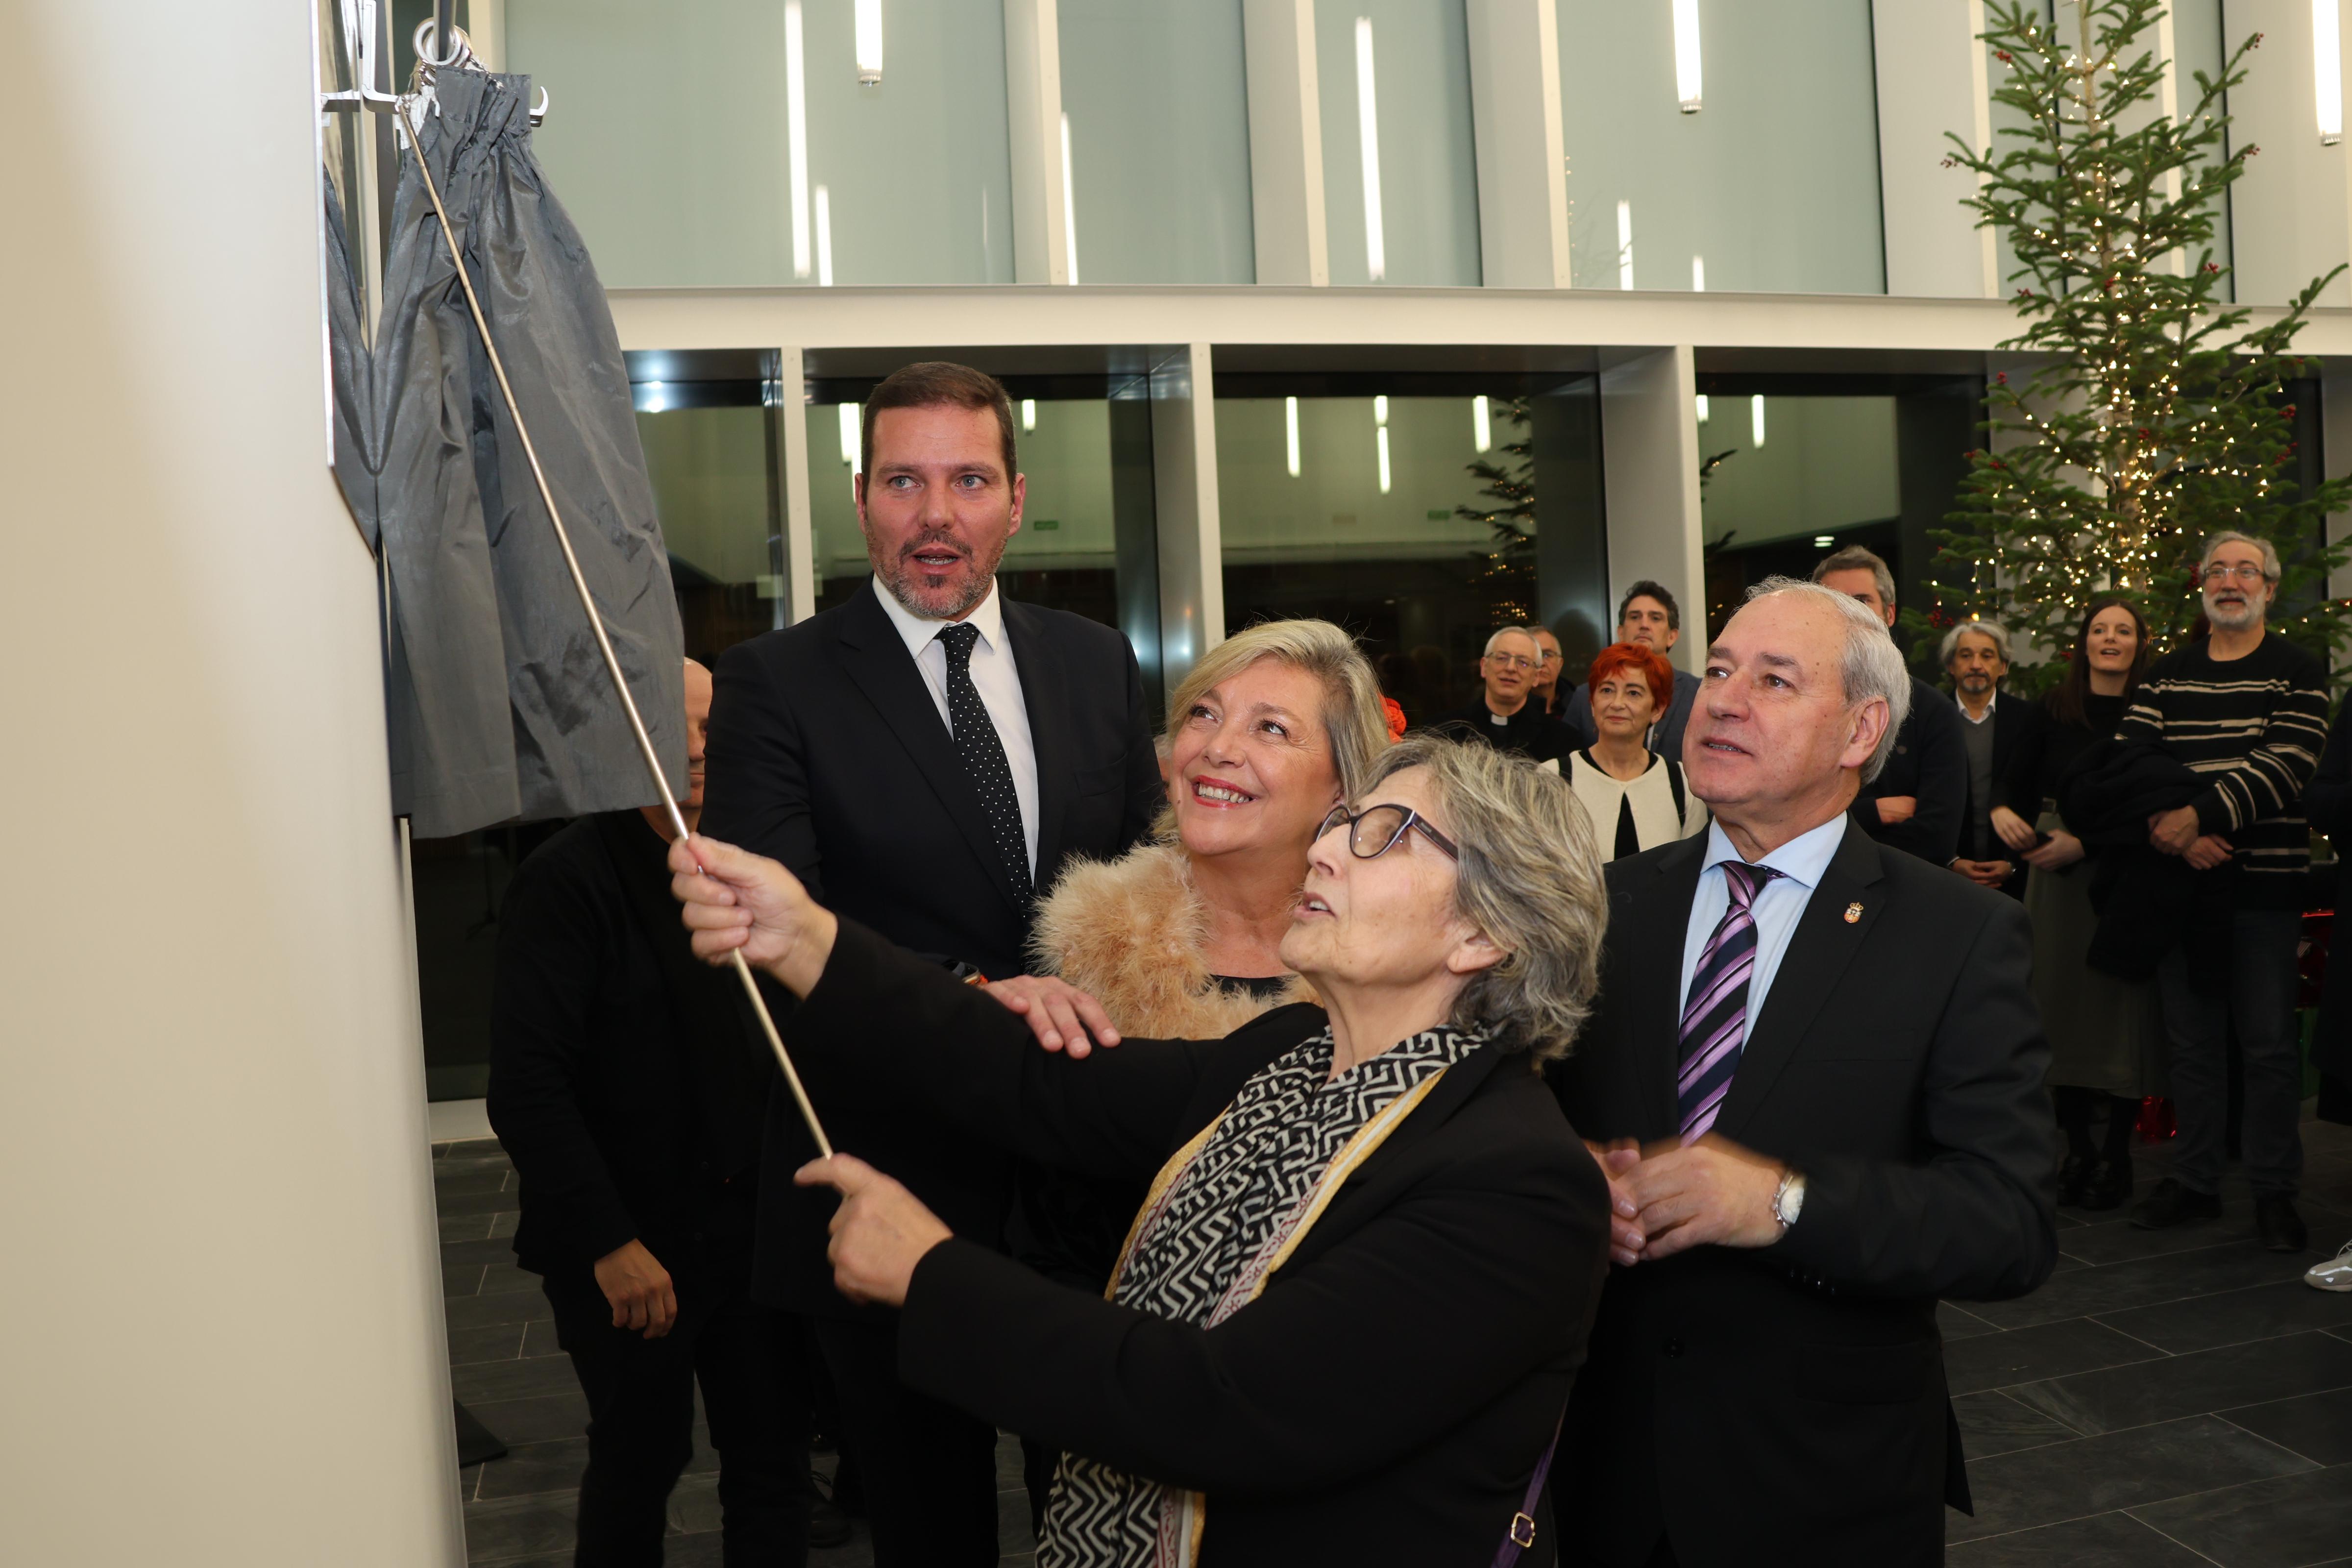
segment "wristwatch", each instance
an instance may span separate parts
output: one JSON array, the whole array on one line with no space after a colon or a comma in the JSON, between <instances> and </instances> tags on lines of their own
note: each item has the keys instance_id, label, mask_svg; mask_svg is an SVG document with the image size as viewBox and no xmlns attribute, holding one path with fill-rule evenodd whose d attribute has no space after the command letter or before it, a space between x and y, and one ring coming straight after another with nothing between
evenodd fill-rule
<instances>
[{"instance_id":1,"label":"wristwatch","mask_svg":"<svg viewBox=\"0 0 2352 1568\"><path fill-rule=\"evenodd\" d=\"M1802 1173L1791 1170L1782 1175L1772 1200L1772 1211L1783 1237L1799 1219L1805 1194L1805 1178Z\"/></svg>"}]
</instances>

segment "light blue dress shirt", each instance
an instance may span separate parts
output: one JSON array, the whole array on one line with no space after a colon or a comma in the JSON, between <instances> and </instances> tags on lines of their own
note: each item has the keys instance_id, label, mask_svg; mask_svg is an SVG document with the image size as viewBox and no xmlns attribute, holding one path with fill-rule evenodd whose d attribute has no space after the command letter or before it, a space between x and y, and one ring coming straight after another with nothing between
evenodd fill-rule
<instances>
[{"instance_id":1,"label":"light blue dress shirt","mask_svg":"<svg viewBox=\"0 0 2352 1568\"><path fill-rule=\"evenodd\" d=\"M1759 1017L1794 929L1843 839L1849 818L1843 813L1780 847L1758 863L1782 873L1761 886L1751 905L1757 944L1745 1013L1749 1026ZM1731 844L1719 823L1710 824L1705 864L1695 894L1682 962L1675 1018L1679 1021L1700 956L1729 904L1723 862L1744 858Z\"/></svg>"}]
</instances>

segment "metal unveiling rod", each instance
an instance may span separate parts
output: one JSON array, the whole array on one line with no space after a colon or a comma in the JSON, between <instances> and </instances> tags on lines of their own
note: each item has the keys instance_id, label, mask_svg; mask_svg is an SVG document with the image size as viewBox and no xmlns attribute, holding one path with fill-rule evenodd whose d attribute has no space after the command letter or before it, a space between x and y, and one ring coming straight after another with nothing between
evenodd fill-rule
<instances>
[{"instance_id":1,"label":"metal unveiling rod","mask_svg":"<svg viewBox=\"0 0 2352 1568\"><path fill-rule=\"evenodd\" d=\"M690 833L598 613L496 348L422 147L406 100L396 108L452 257L453 265L551 522L572 582L641 752L674 828L682 840ZM730 953L731 963L822 1157L835 1154L740 949Z\"/></svg>"}]
</instances>

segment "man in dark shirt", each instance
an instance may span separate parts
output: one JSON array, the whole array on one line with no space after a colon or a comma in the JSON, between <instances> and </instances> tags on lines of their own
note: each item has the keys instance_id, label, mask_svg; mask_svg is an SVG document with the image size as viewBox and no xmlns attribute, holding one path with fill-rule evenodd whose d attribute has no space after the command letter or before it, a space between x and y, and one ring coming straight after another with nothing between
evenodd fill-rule
<instances>
[{"instance_id":1,"label":"man in dark shirt","mask_svg":"<svg viewBox=\"0 0 2352 1568\"><path fill-rule=\"evenodd\" d=\"M1632 584L1622 596L1615 638L1618 643L1641 645L1665 658L1680 639L1679 606L1671 591L1654 580L1642 579ZM1701 683L1697 676L1686 670L1675 669L1672 699L1650 730L1648 742L1651 751L1672 761L1682 763L1684 732ZM1590 747L1597 739L1588 685L1577 685L1566 702L1558 706L1576 746Z\"/></svg>"},{"instance_id":2,"label":"man in dark shirt","mask_svg":"<svg viewBox=\"0 0 2352 1568\"><path fill-rule=\"evenodd\" d=\"M2201 564L2203 604L2211 636L2167 655L2152 666L2117 733L2121 742L2152 744L2211 783L2194 801L2150 818L2149 845L2212 878L2229 878L2226 952L2182 942L2163 958L2158 975L2179 1132L2173 1171L2131 1210L2132 1224L2146 1229L2219 1215L2227 1115L2226 1047L2234 1033L2243 1058L2242 1163L2254 1195L2258 1232L2266 1248L2298 1253L2308 1237L2293 1201L2299 1185L2301 1079L2296 963L2310 837L2302 800L2327 737L2326 671L2317 657L2265 630L2265 616L2281 573L2275 548L2241 532L2224 531L2208 541Z\"/></svg>"},{"instance_id":3,"label":"man in dark shirt","mask_svg":"<svg viewBox=\"0 0 2352 1568\"><path fill-rule=\"evenodd\" d=\"M1429 726L1460 739L1478 739L1499 749L1519 752L1538 762L1558 761L1574 749L1569 730L1544 712L1542 702L1533 700L1535 678L1541 665L1542 648L1528 627L1506 626L1491 635L1479 668L1484 688L1480 698L1467 708L1439 718Z\"/></svg>"},{"instance_id":4,"label":"man in dark shirt","mask_svg":"<svg viewBox=\"0 0 2352 1568\"><path fill-rule=\"evenodd\" d=\"M1968 784L1967 759L1961 721L1951 699L1914 676L1910 708L1882 772L1858 796L1852 810L1854 818L1873 838L1945 868L1958 856ZM1896 618L1894 577L1885 562L1864 546L1850 546L1825 557L1815 568L1811 580L1864 603L1892 629Z\"/></svg>"},{"instance_id":5,"label":"man in dark shirt","mask_svg":"<svg viewBox=\"0 0 2352 1568\"><path fill-rule=\"evenodd\" d=\"M667 1499L692 1453L695 1383L698 1376L719 1472L726 1563L790 1565L805 1562L809 1521L807 1352L796 1321L752 1301L750 1292L761 1126L773 1064L750 1048L735 1010L734 976L696 962L668 889L667 814L652 808L593 815L571 824L525 860L502 909L493 1005L488 1116L520 1179L520 1217L514 1246L520 1266L541 1275L562 1348L571 1356L590 1408L588 1463L580 1485L576 1562L584 1568L661 1563ZM699 814L711 676L690 660L686 670L689 786L681 806L690 827Z\"/></svg>"}]
</instances>

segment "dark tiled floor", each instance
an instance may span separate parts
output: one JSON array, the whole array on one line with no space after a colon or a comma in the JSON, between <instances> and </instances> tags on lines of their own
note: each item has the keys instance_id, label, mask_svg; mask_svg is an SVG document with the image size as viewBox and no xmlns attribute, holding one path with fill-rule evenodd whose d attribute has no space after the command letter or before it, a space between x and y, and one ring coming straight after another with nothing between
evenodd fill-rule
<instances>
[{"instance_id":1,"label":"dark tiled floor","mask_svg":"<svg viewBox=\"0 0 2352 1568\"><path fill-rule=\"evenodd\" d=\"M2222 1218L2156 1233L2134 1231L2119 1215L2063 1214L2061 1271L2037 1293L2012 1302L1945 1305L1946 1361L1968 1448L1976 1516L1947 1515L1953 1568L2304 1568L2352 1562L2352 1296L2312 1291L2298 1278L2308 1265L2352 1237L2352 1129L2307 1121L2305 1215L2314 1235L2311 1253L2285 1258L2258 1248L2243 1181L2231 1173ZM436 1150L453 1384L460 1400L510 1447L509 1457L462 1474L469 1561L478 1568L554 1568L570 1564L573 1498L584 1456L584 1409L534 1279L511 1265L514 1176L496 1143L446 1144ZM698 1426L697 1457L671 1500L667 1562L677 1568L719 1564L714 1464ZM1015 1453L1007 1455L1001 1504L1007 1568L1033 1563ZM813 1555L816 1568L866 1568L871 1554L862 1530L850 1546ZM2164 1149L2139 1151L2142 1190L2165 1173Z\"/></svg>"},{"instance_id":2,"label":"dark tiled floor","mask_svg":"<svg viewBox=\"0 0 2352 1568\"><path fill-rule=\"evenodd\" d=\"M575 1492L585 1458L586 1410L567 1359L555 1344L551 1314L535 1277L514 1268L509 1239L516 1221L513 1171L494 1141L436 1145L435 1164L453 1392L479 1421L509 1446L508 1457L460 1472L468 1561L476 1568L571 1568ZM670 1568L719 1568L720 1560L715 1462L698 1415L695 1457L671 1498L666 1560ZM1034 1561L1026 1493L1020 1489L1018 1447L1002 1458L1000 1516L1004 1525L1004 1568L1027 1568ZM811 1553L812 1568L870 1568L870 1546L861 1523L856 1538L844 1548Z\"/></svg>"},{"instance_id":3,"label":"dark tiled floor","mask_svg":"<svg viewBox=\"0 0 2352 1568\"><path fill-rule=\"evenodd\" d=\"M2352 1129L2305 1121L2305 1215L2314 1246L2299 1258L2263 1253L2253 1240L2251 1196L2234 1171L2225 1187L2223 1217L2160 1232L2136 1231L2117 1214L2062 1213L2062 1270L2038 1292L2016 1301L1945 1306L1946 1361L1966 1443L1976 1515L1947 1514L1952 1568L2301 1568L2352 1561L2352 1296L2313 1291L2300 1281L2301 1271L2352 1237ZM2137 1151L2140 1191L2166 1173L2166 1148Z\"/></svg>"}]
</instances>

